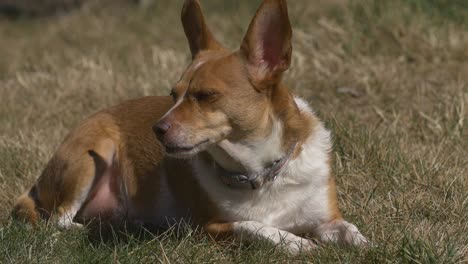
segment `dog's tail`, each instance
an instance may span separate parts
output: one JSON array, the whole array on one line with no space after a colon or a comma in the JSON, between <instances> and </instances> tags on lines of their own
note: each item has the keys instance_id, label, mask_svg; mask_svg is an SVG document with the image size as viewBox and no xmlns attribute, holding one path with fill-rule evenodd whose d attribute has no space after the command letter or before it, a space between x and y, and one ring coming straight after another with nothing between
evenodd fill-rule
<instances>
[{"instance_id":1,"label":"dog's tail","mask_svg":"<svg viewBox=\"0 0 468 264\"><path fill-rule=\"evenodd\" d=\"M37 189L35 184L30 190L30 191L23 194L18 198L14 207L11 213L12 219L23 221L29 223L33 225L37 225L40 220L43 216L39 210L40 207L39 202L37 195Z\"/></svg>"},{"instance_id":2,"label":"dog's tail","mask_svg":"<svg viewBox=\"0 0 468 264\"><path fill-rule=\"evenodd\" d=\"M11 216L13 219L22 221L33 225L37 225L41 219L48 219L52 208L50 205L55 204L56 201L51 198L55 196L55 192L50 195L44 195L44 190L53 190L56 184L52 179L56 177L52 177L58 172L56 164L56 157L53 157L49 162L44 170L31 188L20 196L17 200L11 212Z\"/></svg>"}]
</instances>

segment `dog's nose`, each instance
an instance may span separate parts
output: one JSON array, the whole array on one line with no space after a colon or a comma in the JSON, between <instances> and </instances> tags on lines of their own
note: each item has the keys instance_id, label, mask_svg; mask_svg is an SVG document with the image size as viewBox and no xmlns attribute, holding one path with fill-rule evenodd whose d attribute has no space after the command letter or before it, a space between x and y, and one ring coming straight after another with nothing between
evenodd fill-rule
<instances>
[{"instance_id":1,"label":"dog's nose","mask_svg":"<svg viewBox=\"0 0 468 264\"><path fill-rule=\"evenodd\" d=\"M160 140L163 137L171 127L171 124L163 121L164 122L160 122L154 126L153 125L153 130L154 132Z\"/></svg>"}]
</instances>

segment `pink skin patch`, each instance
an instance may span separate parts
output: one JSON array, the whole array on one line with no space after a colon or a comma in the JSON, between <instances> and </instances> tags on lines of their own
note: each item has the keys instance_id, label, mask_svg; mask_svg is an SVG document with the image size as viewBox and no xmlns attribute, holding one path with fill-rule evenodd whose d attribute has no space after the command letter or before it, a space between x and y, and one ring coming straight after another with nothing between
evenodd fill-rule
<instances>
[{"instance_id":1,"label":"pink skin patch","mask_svg":"<svg viewBox=\"0 0 468 264\"><path fill-rule=\"evenodd\" d=\"M119 172L115 165L113 164L105 170L93 187L87 201L81 211L81 217L87 220L90 220L94 218L108 219L112 217L114 212L118 210L122 206L118 199L119 191L119 186L118 182L119 176Z\"/></svg>"},{"instance_id":2,"label":"pink skin patch","mask_svg":"<svg viewBox=\"0 0 468 264\"><path fill-rule=\"evenodd\" d=\"M271 69L281 63L282 45L281 32L277 32L281 29L281 25L275 25L274 21L270 21L273 19L269 19L269 21L263 23L269 23L268 28L263 32L262 32L260 37L261 41L261 45L263 48L262 60L267 63L269 68Z\"/></svg>"}]
</instances>

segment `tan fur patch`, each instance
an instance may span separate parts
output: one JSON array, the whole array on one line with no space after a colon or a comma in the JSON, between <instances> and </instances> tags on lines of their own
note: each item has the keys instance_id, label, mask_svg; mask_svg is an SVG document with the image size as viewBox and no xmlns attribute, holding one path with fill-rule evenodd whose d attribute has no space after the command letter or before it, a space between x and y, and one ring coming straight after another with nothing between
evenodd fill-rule
<instances>
[{"instance_id":1,"label":"tan fur patch","mask_svg":"<svg viewBox=\"0 0 468 264\"><path fill-rule=\"evenodd\" d=\"M23 221L28 222L36 226L40 219L40 215L38 211L37 210L35 201L27 194L23 194L23 195L19 197L14 208L13 207L12 216L16 219Z\"/></svg>"},{"instance_id":2,"label":"tan fur patch","mask_svg":"<svg viewBox=\"0 0 468 264\"><path fill-rule=\"evenodd\" d=\"M331 221L339 220L343 218L342 217L338 204L338 199L336 187L335 180L333 176L329 176L328 189L328 198L330 211L330 215Z\"/></svg>"},{"instance_id":3,"label":"tan fur patch","mask_svg":"<svg viewBox=\"0 0 468 264\"><path fill-rule=\"evenodd\" d=\"M233 224L231 223L209 223L204 226L204 231L206 232L212 237L216 240L225 240L229 239L233 237Z\"/></svg>"}]
</instances>

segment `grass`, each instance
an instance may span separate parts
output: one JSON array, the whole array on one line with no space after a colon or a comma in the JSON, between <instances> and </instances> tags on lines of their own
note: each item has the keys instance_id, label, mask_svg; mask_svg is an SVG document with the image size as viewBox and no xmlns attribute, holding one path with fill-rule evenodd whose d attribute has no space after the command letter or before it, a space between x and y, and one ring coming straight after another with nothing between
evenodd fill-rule
<instances>
[{"instance_id":1,"label":"grass","mask_svg":"<svg viewBox=\"0 0 468 264\"><path fill-rule=\"evenodd\" d=\"M368 249L346 248L327 245L313 253L292 257L264 244L216 244L198 231L184 228L163 233L113 231L110 238L101 237L99 232L74 231L60 232L54 227L44 224L35 230L10 220L8 214L17 196L32 183L69 130L88 114L129 98L147 95L166 95L189 61L189 52L179 21L181 1L162 0L146 10L128 4L90 3L69 13L50 17L0 19L0 210L0 263L49 262L147 262L272 263L297 262L332 263L468 263L468 132L466 127L468 108L468 9L466 1L420 0L381 1L377 0L289 1L294 34L294 51L292 67L284 79L296 93L308 100L335 135L334 164L341 208L346 218L354 222L375 246ZM213 31L229 47L236 48L259 1L226 1L204 0L203 4Z\"/></svg>"}]
</instances>

